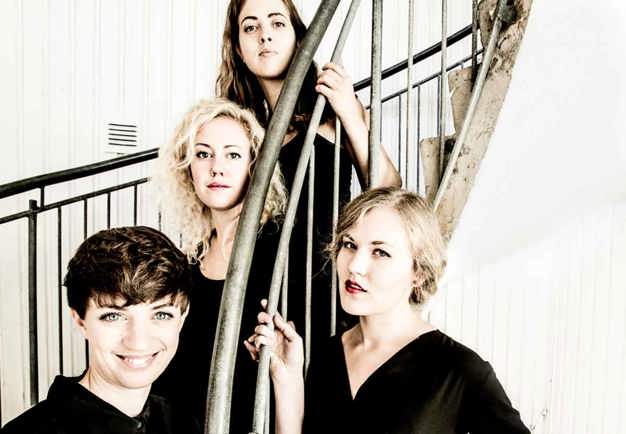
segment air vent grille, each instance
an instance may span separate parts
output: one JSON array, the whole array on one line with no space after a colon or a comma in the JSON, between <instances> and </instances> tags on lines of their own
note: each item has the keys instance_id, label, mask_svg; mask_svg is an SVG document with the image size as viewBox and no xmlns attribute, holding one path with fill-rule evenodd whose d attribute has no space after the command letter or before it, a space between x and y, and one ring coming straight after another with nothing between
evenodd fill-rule
<instances>
[{"instance_id":1,"label":"air vent grille","mask_svg":"<svg viewBox=\"0 0 626 434\"><path fill-rule=\"evenodd\" d=\"M118 123L108 123L108 145L114 146L137 147L137 126L135 125Z\"/></svg>"}]
</instances>

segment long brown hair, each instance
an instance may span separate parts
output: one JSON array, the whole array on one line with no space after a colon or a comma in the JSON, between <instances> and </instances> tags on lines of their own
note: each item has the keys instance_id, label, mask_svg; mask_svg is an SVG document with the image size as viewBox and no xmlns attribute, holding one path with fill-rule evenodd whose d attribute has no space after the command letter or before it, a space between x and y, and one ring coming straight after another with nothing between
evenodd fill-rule
<instances>
[{"instance_id":1,"label":"long brown hair","mask_svg":"<svg viewBox=\"0 0 626 434\"><path fill-rule=\"evenodd\" d=\"M247 67L237 52L239 44L239 27L238 18L247 0L230 0L227 11L222 44L222 59L216 83L216 95L233 101L248 109L252 110L261 124L266 128L271 114L262 89L256 77ZM310 118L318 94L315 90L317 79L317 66L313 61L305 76L290 127L300 130L304 129ZM292 0L282 0L288 10L290 20L295 32L296 46L300 45L305 36L307 29L300 16ZM322 117L322 122L334 119L335 115L328 103Z\"/></svg>"}]
</instances>

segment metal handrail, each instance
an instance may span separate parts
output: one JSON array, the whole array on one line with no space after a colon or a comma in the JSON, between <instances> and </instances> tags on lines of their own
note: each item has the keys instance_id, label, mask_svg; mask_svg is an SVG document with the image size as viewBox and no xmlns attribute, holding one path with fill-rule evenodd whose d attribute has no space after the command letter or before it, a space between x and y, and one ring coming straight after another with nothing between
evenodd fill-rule
<instances>
[{"instance_id":1,"label":"metal handrail","mask_svg":"<svg viewBox=\"0 0 626 434\"><path fill-rule=\"evenodd\" d=\"M441 48L441 42L438 42L414 55L413 58L413 65L428 58L440 52ZM404 70L407 68L408 60L407 58L383 70L381 76L383 80ZM447 45L450 46L472 34L472 26L468 25L447 38ZM371 85L371 76L354 83L354 87L355 91L359 91Z\"/></svg>"}]
</instances>

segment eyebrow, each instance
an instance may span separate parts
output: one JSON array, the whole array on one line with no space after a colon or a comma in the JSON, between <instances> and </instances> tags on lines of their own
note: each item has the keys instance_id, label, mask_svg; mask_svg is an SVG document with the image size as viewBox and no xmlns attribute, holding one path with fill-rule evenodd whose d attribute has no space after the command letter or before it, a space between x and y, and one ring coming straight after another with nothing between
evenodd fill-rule
<instances>
[{"instance_id":1,"label":"eyebrow","mask_svg":"<svg viewBox=\"0 0 626 434\"><path fill-rule=\"evenodd\" d=\"M386 245L390 247L393 247L393 245L389 243L388 242L375 240L370 242L371 245L377 245L375 246L382 245ZM346 234L343 236L353 242L355 242L354 238L348 234Z\"/></svg>"},{"instance_id":2,"label":"eyebrow","mask_svg":"<svg viewBox=\"0 0 626 434\"><path fill-rule=\"evenodd\" d=\"M107 304L100 305L99 308L106 308L120 310L124 311L128 309L129 305L123 304L125 305L120 305L113 303L105 303ZM175 306L175 303L172 301L163 303L160 304L152 307L152 310L157 310L166 307Z\"/></svg>"},{"instance_id":3,"label":"eyebrow","mask_svg":"<svg viewBox=\"0 0 626 434\"><path fill-rule=\"evenodd\" d=\"M286 19L285 15L279 12L273 12L269 14L266 16L269 18L271 18L275 16L280 16ZM250 19L254 20L258 20L258 17L256 16L245 16L240 22L240 24L244 22L245 20Z\"/></svg>"},{"instance_id":4,"label":"eyebrow","mask_svg":"<svg viewBox=\"0 0 626 434\"><path fill-rule=\"evenodd\" d=\"M203 146L211 148L214 147L210 144L208 144L201 142L199 142L194 145L195 146ZM242 148L242 146L233 144L229 145L225 145L224 148L238 148L238 149Z\"/></svg>"}]
</instances>

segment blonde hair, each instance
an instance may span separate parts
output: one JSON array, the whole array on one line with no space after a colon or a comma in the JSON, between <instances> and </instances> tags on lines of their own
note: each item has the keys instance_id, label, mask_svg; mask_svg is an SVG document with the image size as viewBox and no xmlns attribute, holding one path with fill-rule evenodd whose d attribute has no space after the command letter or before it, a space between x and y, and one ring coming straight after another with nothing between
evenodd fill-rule
<instances>
[{"instance_id":1,"label":"blonde hair","mask_svg":"<svg viewBox=\"0 0 626 434\"><path fill-rule=\"evenodd\" d=\"M387 207L395 210L404 224L413 256L413 267L419 278L419 283L411 293L410 302L420 305L426 302L437 290L437 283L446 265L445 245L436 217L424 199L412 192L394 187L387 187L369 190L363 193L347 204L343 210L337 224L337 232L335 243L328 247L333 260L335 260L341 248L343 238L350 229L362 219L364 215L374 208Z\"/></svg>"},{"instance_id":2,"label":"blonde hair","mask_svg":"<svg viewBox=\"0 0 626 434\"><path fill-rule=\"evenodd\" d=\"M251 159L249 172L251 176L264 136L264 130L251 112L228 100L219 98L212 100L202 100L189 110L177 127L171 140L160 148L155 174L152 179L158 192L160 209L166 218L181 234L182 250L192 262L200 260L208 248L214 226L211 216L211 211L197 196L194 189L190 171L190 165L194 155L193 149L198 131L206 123L218 117L227 117L240 123L250 140ZM283 214L287 195L280 170L277 164L271 179L260 221L261 226L269 220L276 220Z\"/></svg>"}]
</instances>

